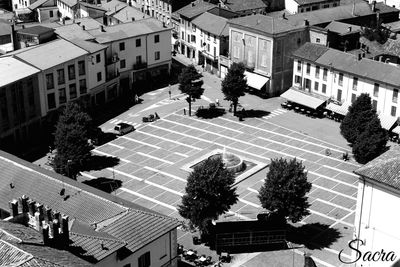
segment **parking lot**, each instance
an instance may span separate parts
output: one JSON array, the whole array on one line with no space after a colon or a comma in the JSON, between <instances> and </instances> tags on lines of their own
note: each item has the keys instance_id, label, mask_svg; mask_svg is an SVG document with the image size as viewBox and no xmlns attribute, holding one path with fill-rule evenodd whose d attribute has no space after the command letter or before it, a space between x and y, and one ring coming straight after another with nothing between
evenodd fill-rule
<instances>
[{"instance_id":1,"label":"parking lot","mask_svg":"<svg viewBox=\"0 0 400 267\"><path fill-rule=\"evenodd\" d=\"M230 114L210 120L206 120L183 115L183 110L179 110L149 124L142 125L139 129L95 149L95 154L120 157L120 164L114 167L84 174L87 178L100 177L112 177L123 181L123 185L115 192L118 196L166 215L172 216L182 220L177 212L177 208L184 193L188 173L184 167L214 150L226 148L227 151L261 164L267 165L271 158L283 157L288 159L295 157L303 162L308 172L309 181L313 183L309 198L311 215L304 218L301 224L318 223L325 224L340 231L341 237L328 249L312 251L314 256L322 258L320 263L328 263L334 266L338 265L337 252L347 248L347 242L352 239L358 177L351 172L360 166L353 161L344 162L341 157L346 148L340 147L278 125L280 116L292 116L291 112L275 111L265 118L246 118L245 122L240 122ZM260 210L260 205L257 195L265 177L267 167L236 184L240 199L223 218L230 219L254 219ZM330 156L326 153L329 148Z\"/></svg>"}]
</instances>

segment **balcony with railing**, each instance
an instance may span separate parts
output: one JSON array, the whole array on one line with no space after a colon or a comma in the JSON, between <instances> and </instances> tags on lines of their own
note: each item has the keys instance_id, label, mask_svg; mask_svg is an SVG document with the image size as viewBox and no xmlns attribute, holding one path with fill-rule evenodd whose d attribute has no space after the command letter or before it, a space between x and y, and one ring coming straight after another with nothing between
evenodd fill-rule
<instances>
[{"instance_id":1,"label":"balcony with railing","mask_svg":"<svg viewBox=\"0 0 400 267\"><path fill-rule=\"evenodd\" d=\"M147 62L138 62L134 64L133 65L133 70L139 70L147 68Z\"/></svg>"},{"instance_id":2,"label":"balcony with railing","mask_svg":"<svg viewBox=\"0 0 400 267\"><path fill-rule=\"evenodd\" d=\"M114 54L114 55L106 57L106 64L107 66L110 65L117 63L119 60L119 58L117 54Z\"/></svg>"}]
</instances>

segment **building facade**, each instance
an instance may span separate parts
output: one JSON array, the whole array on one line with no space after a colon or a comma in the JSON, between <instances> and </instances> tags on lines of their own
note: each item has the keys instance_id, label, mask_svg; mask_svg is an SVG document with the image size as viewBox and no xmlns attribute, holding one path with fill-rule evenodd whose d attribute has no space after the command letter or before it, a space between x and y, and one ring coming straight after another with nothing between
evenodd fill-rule
<instances>
[{"instance_id":1,"label":"building facade","mask_svg":"<svg viewBox=\"0 0 400 267\"><path fill-rule=\"evenodd\" d=\"M0 60L1 71L0 76L0 144L5 148L12 152L14 148L18 148L16 144L25 145L28 141L32 141L40 135L40 121L41 117L39 83L39 74L40 70L12 57L2 57Z\"/></svg>"},{"instance_id":2,"label":"building facade","mask_svg":"<svg viewBox=\"0 0 400 267\"><path fill-rule=\"evenodd\" d=\"M251 75L250 79L258 79L266 82L262 85L257 81L253 81L258 84L261 88L253 88L261 91L262 94L270 96L276 96L290 87L293 68L293 64L290 58L291 53L300 47L301 45L309 40L307 25L303 25L299 27L288 24L285 20L259 15L255 15L233 19L229 21L229 60L232 62L243 62L251 73L258 75L259 77ZM221 66L221 73L223 72L222 68L227 68L227 66Z\"/></svg>"},{"instance_id":3,"label":"building facade","mask_svg":"<svg viewBox=\"0 0 400 267\"><path fill-rule=\"evenodd\" d=\"M370 267L377 266L382 267L397 266L400 262L399 258L400 252L400 232L397 222L397 214L390 211L390 207L397 207L400 203L400 187L398 182L400 177L397 170L400 163L400 149L396 146L392 146L390 150L355 171L359 176L356 213L354 225L355 225L355 232L352 247L353 260L359 258L354 265L360 267ZM375 261L369 261L362 257L370 252L373 255L383 251L386 255L379 254L380 257L375 256ZM359 253L355 249L361 251L361 258Z\"/></svg>"},{"instance_id":4,"label":"building facade","mask_svg":"<svg viewBox=\"0 0 400 267\"><path fill-rule=\"evenodd\" d=\"M298 0L285 0L285 10L292 14L300 13L318 10L327 8L336 7L340 5L340 1L338 0L308 0L304 1Z\"/></svg>"},{"instance_id":5,"label":"building facade","mask_svg":"<svg viewBox=\"0 0 400 267\"><path fill-rule=\"evenodd\" d=\"M327 97L335 101L341 105L350 105L361 93L365 93L369 94L372 100L372 104L380 116L384 116L396 118L399 116L399 104L398 95L400 87L400 70L395 66L381 62L365 58L360 55L357 56L316 44L307 43L293 54L294 59L293 72L293 86L300 89Z\"/></svg>"},{"instance_id":6,"label":"building facade","mask_svg":"<svg viewBox=\"0 0 400 267\"><path fill-rule=\"evenodd\" d=\"M76 0L57 0L57 4L59 15L59 17L73 19L78 17L78 1Z\"/></svg>"},{"instance_id":7,"label":"building facade","mask_svg":"<svg viewBox=\"0 0 400 267\"><path fill-rule=\"evenodd\" d=\"M171 1L169 0L127 0L127 4L136 8L147 15L157 19L167 25L172 27L172 20L171 22L172 10Z\"/></svg>"}]
</instances>

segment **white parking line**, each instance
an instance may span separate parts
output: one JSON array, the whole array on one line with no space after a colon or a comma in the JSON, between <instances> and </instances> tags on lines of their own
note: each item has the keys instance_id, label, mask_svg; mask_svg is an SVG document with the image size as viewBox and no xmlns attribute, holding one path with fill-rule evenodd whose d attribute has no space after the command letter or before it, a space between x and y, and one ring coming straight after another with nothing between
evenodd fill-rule
<instances>
[{"instance_id":1,"label":"white parking line","mask_svg":"<svg viewBox=\"0 0 400 267\"><path fill-rule=\"evenodd\" d=\"M151 167L145 166L143 168L151 171L156 172L158 173L172 178L186 183L186 179L181 178L175 175L171 174L168 173Z\"/></svg>"},{"instance_id":2,"label":"white parking line","mask_svg":"<svg viewBox=\"0 0 400 267\"><path fill-rule=\"evenodd\" d=\"M115 157L115 155L113 155L100 151L99 151L96 149L91 150L96 153L110 157ZM131 161L121 158L119 158L120 160L128 163Z\"/></svg>"},{"instance_id":3,"label":"white parking line","mask_svg":"<svg viewBox=\"0 0 400 267\"><path fill-rule=\"evenodd\" d=\"M135 195L139 197L147 200L160 205L168 208L172 210L177 211L177 210L178 209L173 206L157 200L146 196L142 194L136 192L125 188L120 188L120 190L127 192L133 195Z\"/></svg>"},{"instance_id":4,"label":"white parking line","mask_svg":"<svg viewBox=\"0 0 400 267\"><path fill-rule=\"evenodd\" d=\"M336 222L329 227L332 228L336 225L342 223L342 222L356 212L354 211L351 212Z\"/></svg>"},{"instance_id":5,"label":"white parking line","mask_svg":"<svg viewBox=\"0 0 400 267\"><path fill-rule=\"evenodd\" d=\"M333 193L337 195L345 197L356 201L357 199L351 196L346 195L342 193L329 189L315 184L312 184L312 186L317 188L320 189Z\"/></svg>"},{"instance_id":6,"label":"white parking line","mask_svg":"<svg viewBox=\"0 0 400 267\"><path fill-rule=\"evenodd\" d=\"M120 138L126 139L131 141L139 143L143 145L146 145L157 149L161 149L161 147L154 145L143 142L139 140L134 139L126 136L121 136Z\"/></svg>"},{"instance_id":7,"label":"white parking line","mask_svg":"<svg viewBox=\"0 0 400 267\"><path fill-rule=\"evenodd\" d=\"M85 172L80 172L81 175L91 179L96 179L97 177L91 175Z\"/></svg>"},{"instance_id":8,"label":"white parking line","mask_svg":"<svg viewBox=\"0 0 400 267\"><path fill-rule=\"evenodd\" d=\"M217 125L213 123L207 121L194 118L191 118L191 119L196 121L199 122L206 124L213 125L211 126L216 126L230 131L237 132L239 134L243 134L243 132L238 130L237 130L227 127L221 125Z\"/></svg>"},{"instance_id":9,"label":"white parking line","mask_svg":"<svg viewBox=\"0 0 400 267\"><path fill-rule=\"evenodd\" d=\"M322 175L312 171L307 170L308 173L318 176L325 179L331 180L335 182L343 184L350 187L355 188L357 189L358 187L353 184L348 183L334 178L329 177L325 175ZM323 166L325 166L324 164Z\"/></svg>"},{"instance_id":10,"label":"white parking line","mask_svg":"<svg viewBox=\"0 0 400 267\"><path fill-rule=\"evenodd\" d=\"M350 175L355 177L359 178L359 176L351 172L350 172L343 170L338 169L327 165L321 165L324 167L334 170Z\"/></svg>"},{"instance_id":11,"label":"white parking line","mask_svg":"<svg viewBox=\"0 0 400 267\"><path fill-rule=\"evenodd\" d=\"M173 140L172 140L159 136L148 133L147 132L137 131L137 132L154 137L162 140L174 143L180 145L185 146L196 150L200 150L202 149L189 145ZM164 128L153 125L151 126L153 127L162 128L162 129L166 130L168 129L164 129Z\"/></svg>"},{"instance_id":12,"label":"white parking line","mask_svg":"<svg viewBox=\"0 0 400 267\"><path fill-rule=\"evenodd\" d=\"M111 142L107 143L112 146L116 147L120 149L124 149L125 148L119 145L114 144Z\"/></svg>"},{"instance_id":13,"label":"white parking line","mask_svg":"<svg viewBox=\"0 0 400 267\"><path fill-rule=\"evenodd\" d=\"M239 201L248 205L252 206L256 208L261 208L261 205L256 204L252 202L245 200L241 198L238 198Z\"/></svg>"},{"instance_id":14,"label":"white parking line","mask_svg":"<svg viewBox=\"0 0 400 267\"><path fill-rule=\"evenodd\" d=\"M150 158L161 161L168 164L173 165L174 163L170 161L159 158L151 155L140 152L136 152L137 154Z\"/></svg>"},{"instance_id":15,"label":"white parking line","mask_svg":"<svg viewBox=\"0 0 400 267\"><path fill-rule=\"evenodd\" d=\"M189 128L194 129L208 133L212 134L228 139L245 144L251 147L251 146L256 147L263 149L267 151L275 152L292 158L293 156L289 154L276 150L266 148L262 146L256 145L249 142L244 141L231 137L227 136L217 133L202 129L199 129L195 127L177 122L166 119L161 119L163 120L183 126ZM299 159L303 161L307 161L305 159L298 157L296 158ZM179 115L177 116L181 116L183 115ZM217 125L213 124L216 126L219 126Z\"/></svg>"},{"instance_id":16,"label":"white parking line","mask_svg":"<svg viewBox=\"0 0 400 267\"><path fill-rule=\"evenodd\" d=\"M315 201L317 201L333 206L337 208L339 208L345 210L349 212L353 212L355 211L348 208L338 205L329 201L324 200L319 198L316 198Z\"/></svg>"},{"instance_id":17,"label":"white parking line","mask_svg":"<svg viewBox=\"0 0 400 267\"><path fill-rule=\"evenodd\" d=\"M177 152L172 152L175 154L186 158L189 157L188 155Z\"/></svg>"}]
</instances>

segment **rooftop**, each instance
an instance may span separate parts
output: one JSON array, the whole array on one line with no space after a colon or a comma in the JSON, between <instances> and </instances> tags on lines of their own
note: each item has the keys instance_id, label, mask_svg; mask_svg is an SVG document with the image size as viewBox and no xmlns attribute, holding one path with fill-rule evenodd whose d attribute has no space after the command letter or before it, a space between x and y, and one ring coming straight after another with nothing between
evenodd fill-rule
<instances>
[{"instance_id":1,"label":"rooftop","mask_svg":"<svg viewBox=\"0 0 400 267\"><path fill-rule=\"evenodd\" d=\"M315 3L326 2L332 2L329 0L294 0L300 5L306 5Z\"/></svg>"},{"instance_id":2,"label":"rooftop","mask_svg":"<svg viewBox=\"0 0 400 267\"><path fill-rule=\"evenodd\" d=\"M55 33L59 36L65 39L69 40L76 39L87 40L94 39L94 38L88 31L89 29L82 30L84 29L79 25L77 24L69 24L71 25L67 25L55 28Z\"/></svg>"},{"instance_id":3,"label":"rooftop","mask_svg":"<svg viewBox=\"0 0 400 267\"><path fill-rule=\"evenodd\" d=\"M334 32L343 35L352 33L359 32L361 31L361 27L357 25L354 25L340 22L336 21L332 21L332 22L328 24L325 28L326 29L332 32Z\"/></svg>"},{"instance_id":4,"label":"rooftop","mask_svg":"<svg viewBox=\"0 0 400 267\"><path fill-rule=\"evenodd\" d=\"M10 84L19 80L30 76L36 74L40 72L40 70L12 57L1 57L0 60L0 87Z\"/></svg>"},{"instance_id":5,"label":"rooftop","mask_svg":"<svg viewBox=\"0 0 400 267\"><path fill-rule=\"evenodd\" d=\"M187 19L191 20L205 12L215 7L216 7L216 5L203 1L198 2L196 1L187 5L176 11L176 13L186 18Z\"/></svg>"},{"instance_id":6,"label":"rooftop","mask_svg":"<svg viewBox=\"0 0 400 267\"><path fill-rule=\"evenodd\" d=\"M227 25L227 23L228 19L206 12L193 19L192 23L198 27L198 28L215 35L218 36L229 36L229 29Z\"/></svg>"},{"instance_id":7,"label":"rooftop","mask_svg":"<svg viewBox=\"0 0 400 267\"><path fill-rule=\"evenodd\" d=\"M67 251L55 249L47 246L44 246L42 237L40 233L32 228L20 224L3 221L0 220L0 266L68 266L72 267L77 266L77 267L92 266L91 264Z\"/></svg>"},{"instance_id":8,"label":"rooftop","mask_svg":"<svg viewBox=\"0 0 400 267\"><path fill-rule=\"evenodd\" d=\"M10 35L11 33L11 25L7 23L0 22L0 36L6 35Z\"/></svg>"},{"instance_id":9,"label":"rooftop","mask_svg":"<svg viewBox=\"0 0 400 267\"><path fill-rule=\"evenodd\" d=\"M235 12L240 12L252 10L263 9L267 8L267 4L264 1L260 0L244 0L246 1L240 0L225 0L227 1L223 1L223 7L224 7Z\"/></svg>"},{"instance_id":10,"label":"rooftop","mask_svg":"<svg viewBox=\"0 0 400 267\"><path fill-rule=\"evenodd\" d=\"M9 210L8 201L25 195L42 204L69 216L73 222L71 229L71 239L75 242L73 246L85 246L92 257L105 257L106 252L99 250L101 242L112 251L125 246L133 252L163 235L176 228L179 224L177 220L160 214L135 204L76 181L47 170L18 158L0 150L0 165L2 182L0 186L0 209ZM64 196L60 196L60 189L64 189ZM9 188L11 183L14 188Z\"/></svg>"},{"instance_id":11,"label":"rooftop","mask_svg":"<svg viewBox=\"0 0 400 267\"><path fill-rule=\"evenodd\" d=\"M28 7L30 10L33 10L39 7L48 1L52 1L50 0L38 0L32 4Z\"/></svg>"},{"instance_id":12,"label":"rooftop","mask_svg":"<svg viewBox=\"0 0 400 267\"><path fill-rule=\"evenodd\" d=\"M68 41L85 50L89 52L90 53L95 53L102 50L106 49L108 47L105 45L99 44L93 41L89 41L80 39L70 39L72 40L68 40Z\"/></svg>"},{"instance_id":13,"label":"rooftop","mask_svg":"<svg viewBox=\"0 0 400 267\"><path fill-rule=\"evenodd\" d=\"M140 20L146 18L147 18L151 17L134 8L129 6L127 6L122 9L121 9L112 15L116 20L117 18L120 22L125 23Z\"/></svg>"},{"instance_id":14,"label":"rooftop","mask_svg":"<svg viewBox=\"0 0 400 267\"><path fill-rule=\"evenodd\" d=\"M400 86L400 67L366 58L358 60L357 56L344 52L317 44L310 43L306 43L292 54L294 57L313 62L320 65L348 73L356 76L363 77L379 82L389 84L396 87ZM312 51L319 51L313 53Z\"/></svg>"},{"instance_id":15,"label":"rooftop","mask_svg":"<svg viewBox=\"0 0 400 267\"><path fill-rule=\"evenodd\" d=\"M400 190L400 148L397 146L391 146L390 150L381 155L360 168L353 172L365 178L388 186L397 190Z\"/></svg>"},{"instance_id":16,"label":"rooftop","mask_svg":"<svg viewBox=\"0 0 400 267\"><path fill-rule=\"evenodd\" d=\"M75 6L78 2L78 0L59 0L64 3L68 6L71 7Z\"/></svg>"},{"instance_id":17,"label":"rooftop","mask_svg":"<svg viewBox=\"0 0 400 267\"><path fill-rule=\"evenodd\" d=\"M21 29L17 31L19 34L30 35L39 36L46 33L53 32L54 32L54 29L46 27L40 25L36 25L38 26L29 27L22 29Z\"/></svg>"},{"instance_id":18,"label":"rooftop","mask_svg":"<svg viewBox=\"0 0 400 267\"><path fill-rule=\"evenodd\" d=\"M396 22L386 23L382 25L389 28L391 28L389 29L393 32L397 32L400 31L400 21L394 21Z\"/></svg>"},{"instance_id":19,"label":"rooftop","mask_svg":"<svg viewBox=\"0 0 400 267\"><path fill-rule=\"evenodd\" d=\"M277 18L260 14L256 14L254 15L246 16L232 19L227 22L232 25L258 30L258 31L269 34L276 34L302 28L304 27L304 23L300 26L293 25L286 20L279 18Z\"/></svg>"},{"instance_id":20,"label":"rooftop","mask_svg":"<svg viewBox=\"0 0 400 267\"><path fill-rule=\"evenodd\" d=\"M107 27L104 27L104 31L99 30L101 29L96 29L88 31L91 35L96 36L96 41L100 43L105 43L134 37L166 30L170 30L170 28L165 28L161 22L154 18L148 18L128 23L124 23L111 26Z\"/></svg>"},{"instance_id":21,"label":"rooftop","mask_svg":"<svg viewBox=\"0 0 400 267\"><path fill-rule=\"evenodd\" d=\"M89 53L88 52L69 42L65 40L61 39L57 39L57 40L33 47L31 49L18 53L18 52L14 55L18 58L42 70L45 70L85 55ZM47 60L42 60L45 58Z\"/></svg>"}]
</instances>

